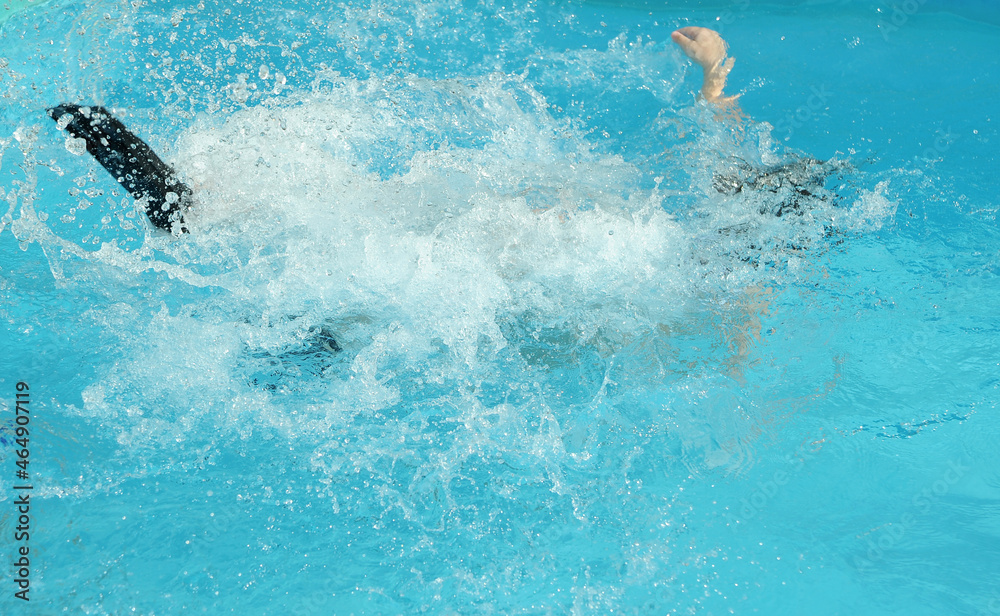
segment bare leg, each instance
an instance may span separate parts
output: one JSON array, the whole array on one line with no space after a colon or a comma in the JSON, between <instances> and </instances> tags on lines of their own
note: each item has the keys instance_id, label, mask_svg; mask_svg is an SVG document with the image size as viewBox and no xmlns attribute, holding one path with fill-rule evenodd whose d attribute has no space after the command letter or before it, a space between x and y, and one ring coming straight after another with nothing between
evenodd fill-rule
<instances>
[{"instance_id":1,"label":"bare leg","mask_svg":"<svg viewBox=\"0 0 1000 616\"><path fill-rule=\"evenodd\" d=\"M673 32L671 37L673 41L679 45L686 55L702 67L704 72L704 79L701 92L703 97L710 102L724 103L732 101L737 97L723 98L723 90L727 76L735 62L734 58L725 59L728 46L718 33L708 28L691 26L683 28Z\"/></svg>"}]
</instances>

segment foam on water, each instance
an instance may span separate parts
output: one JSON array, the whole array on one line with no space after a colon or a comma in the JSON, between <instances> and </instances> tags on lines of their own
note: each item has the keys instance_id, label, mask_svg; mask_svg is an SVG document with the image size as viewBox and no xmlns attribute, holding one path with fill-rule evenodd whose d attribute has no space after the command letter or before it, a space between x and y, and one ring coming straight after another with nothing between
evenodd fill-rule
<instances>
[{"instance_id":1,"label":"foam on water","mask_svg":"<svg viewBox=\"0 0 1000 616\"><path fill-rule=\"evenodd\" d=\"M677 333L686 331L725 351L700 379L727 376L754 343L753 311L761 309L760 289L808 275L808 259L852 235L876 228L893 209L878 186L844 200L832 188L803 198L800 213L776 217L773 210L787 195L765 191L727 196L697 184L729 169L726 148L762 164L780 159L767 138L768 125L755 125L737 139L705 108L692 117L705 127L690 153L710 168L693 172L696 206L680 217L668 212L673 194L644 186L643 169L597 147L584 130L552 115L544 97L522 78L495 73L472 79L372 78L362 80L325 74L311 87L223 117L204 115L183 132L171 154L176 166L198 194L188 236L149 235L134 249L106 241L96 251L60 237L60 227L14 222L17 233L41 243L62 284L109 298L83 317L119 348L123 360L103 367L76 412L108 423L125 450L176 460L175 442L200 452L262 430L312 450L319 469L334 475L349 458L354 465L374 463L353 449L329 450L328 440L339 429L386 438L386 428L362 418L404 417L425 405L453 408L474 434L500 420L504 434L521 434L527 446L500 445L504 455L546 460L552 447L587 458L598 444L588 426L610 392L624 386L655 398L690 387L689 374L671 365ZM715 466L748 457L707 444L695 466ZM330 332L343 350L338 353L315 344L318 331ZM719 334L703 321L706 307L730 325ZM528 416L552 427L532 436ZM728 432L728 418L711 430ZM674 438L699 439L681 429Z\"/></svg>"},{"instance_id":2,"label":"foam on water","mask_svg":"<svg viewBox=\"0 0 1000 616\"><path fill-rule=\"evenodd\" d=\"M274 40L236 31L221 5L148 11L117 4L70 17L47 14L51 29L82 23L110 29L119 57L89 38L73 59L108 78L96 83L41 84L41 95L8 69L5 95L13 108L39 110L65 96L114 91L134 105L115 110L159 150L197 194L186 236L151 232L125 196L44 118L21 119L0 152L17 177L2 188L8 207L0 229L44 257L40 289L18 289L26 297L58 295L64 336L86 347L87 368L59 397L58 439L95 439L104 454L65 461L68 471L48 478L52 496L102 500L109 510L148 517L161 535L197 526L188 562L220 555L197 581L181 575L181 603L221 589L217 606L266 599L276 570L300 567L309 583L281 582L292 608L383 611L523 611L567 587L557 605L578 614L670 603L678 593L707 586L715 574L702 566L727 551L707 541L687 547L688 489L704 477L741 476L759 456L761 427L827 394L840 377L840 359L822 348L807 368L770 365L754 353L777 295L804 296L826 275L822 259L881 228L896 213L891 178L860 171L844 156L820 163L780 145L768 123L729 118L685 97L684 62L661 42L577 24L564 10L430 4L334 8L318 17L293 7L250 18L274 26ZM107 609L98 589L86 592L94 612L135 604L169 612L177 602L132 596ZM558 27L592 47L551 48L537 42L540 27ZM152 565L127 545L123 563L106 566L124 577ZM229 576L222 563L249 550L261 565ZM161 518L115 500L136 491L150 497ZM782 164L792 168L809 190L765 176ZM61 557L84 558L67 535ZM496 52L463 51L471 36ZM43 324L45 308L25 308L27 319ZM138 587L109 575L106 590ZM809 317L796 314L787 327L809 329ZM720 176L748 188L720 191Z\"/></svg>"}]
</instances>

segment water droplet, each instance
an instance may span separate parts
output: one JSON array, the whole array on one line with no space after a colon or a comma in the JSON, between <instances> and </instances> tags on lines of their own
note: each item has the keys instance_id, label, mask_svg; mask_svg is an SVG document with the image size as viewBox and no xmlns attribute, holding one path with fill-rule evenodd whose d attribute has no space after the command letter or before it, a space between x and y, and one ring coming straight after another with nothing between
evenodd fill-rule
<instances>
[{"instance_id":1,"label":"water droplet","mask_svg":"<svg viewBox=\"0 0 1000 616\"><path fill-rule=\"evenodd\" d=\"M65 146L68 151L75 155L83 155L86 151L86 142L84 139L80 139L70 136L65 140Z\"/></svg>"}]
</instances>

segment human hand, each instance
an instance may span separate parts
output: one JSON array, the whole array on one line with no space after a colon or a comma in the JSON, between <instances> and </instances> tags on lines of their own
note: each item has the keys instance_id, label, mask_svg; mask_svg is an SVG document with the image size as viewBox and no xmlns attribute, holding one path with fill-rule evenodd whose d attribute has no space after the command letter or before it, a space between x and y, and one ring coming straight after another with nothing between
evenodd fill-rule
<instances>
[{"instance_id":1,"label":"human hand","mask_svg":"<svg viewBox=\"0 0 1000 616\"><path fill-rule=\"evenodd\" d=\"M671 36L672 40L679 45L686 55L700 65L707 72L711 71L719 65L726 56L727 45L718 33L708 28L691 26L674 31Z\"/></svg>"}]
</instances>

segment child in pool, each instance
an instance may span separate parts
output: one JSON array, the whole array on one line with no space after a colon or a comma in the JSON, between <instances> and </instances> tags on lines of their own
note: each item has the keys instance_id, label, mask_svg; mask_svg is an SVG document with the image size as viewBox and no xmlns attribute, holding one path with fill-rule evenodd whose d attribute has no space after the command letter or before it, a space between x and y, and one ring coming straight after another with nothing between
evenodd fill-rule
<instances>
[{"instance_id":1,"label":"child in pool","mask_svg":"<svg viewBox=\"0 0 1000 616\"><path fill-rule=\"evenodd\" d=\"M147 216L156 227L179 234L187 231L182 217L191 204L193 191L178 178L171 167L165 163L140 139L102 107L64 104L49 110L49 115L74 138L83 141L87 150L133 197L142 202ZM727 44L717 32L707 28L690 26L673 31L671 38L705 73L700 95L708 102L732 109L736 97L725 97L723 91L727 77L734 64L734 59L727 57ZM720 193L734 194L745 189L777 191L787 185L794 186L792 197L771 208L775 216L799 211L797 196L809 196L814 184L819 186L824 175L809 171L820 162L804 158L801 163L763 170L748 169L741 175L716 175L715 187ZM311 355L322 350L335 352L341 349L331 333L324 327L319 329L302 350L291 352L289 356ZM745 357L750 344L739 338L737 358ZM0 428L0 445L4 439Z\"/></svg>"}]
</instances>

